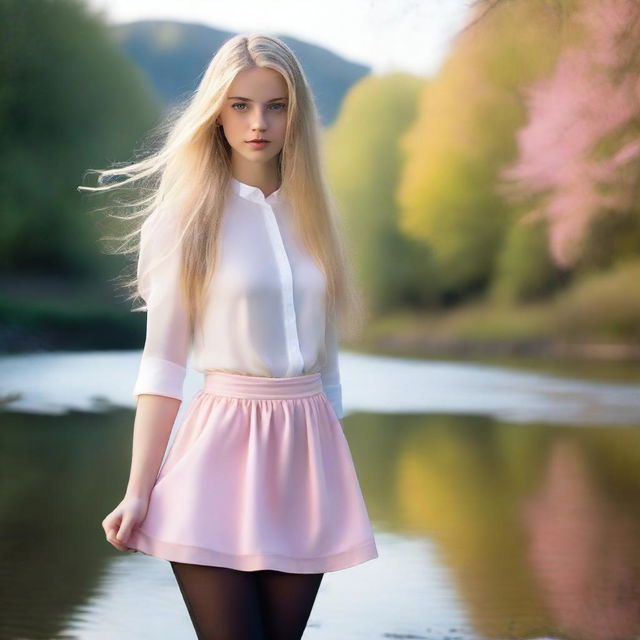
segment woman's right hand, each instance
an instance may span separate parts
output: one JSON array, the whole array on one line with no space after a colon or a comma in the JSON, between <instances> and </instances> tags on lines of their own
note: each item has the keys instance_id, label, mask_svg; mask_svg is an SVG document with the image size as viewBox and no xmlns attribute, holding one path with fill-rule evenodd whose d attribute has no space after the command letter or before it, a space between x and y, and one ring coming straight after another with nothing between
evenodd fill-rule
<instances>
[{"instance_id":1,"label":"woman's right hand","mask_svg":"<svg viewBox=\"0 0 640 640\"><path fill-rule=\"evenodd\" d=\"M102 522L102 526L105 532L107 541L120 551L134 552L136 550L127 546L127 542L133 528L145 519L148 507L149 499L136 496L125 497L112 512L107 515Z\"/></svg>"}]
</instances>

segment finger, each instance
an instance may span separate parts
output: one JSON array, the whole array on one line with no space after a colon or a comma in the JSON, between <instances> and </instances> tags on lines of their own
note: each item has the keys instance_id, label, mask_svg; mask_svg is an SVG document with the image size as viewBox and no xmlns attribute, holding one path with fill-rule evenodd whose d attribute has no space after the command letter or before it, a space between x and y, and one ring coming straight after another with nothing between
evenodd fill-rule
<instances>
[{"instance_id":1,"label":"finger","mask_svg":"<svg viewBox=\"0 0 640 640\"><path fill-rule=\"evenodd\" d=\"M114 526L110 526L106 534L107 541L121 551L125 549L126 545L121 542L118 538L118 528Z\"/></svg>"},{"instance_id":2,"label":"finger","mask_svg":"<svg viewBox=\"0 0 640 640\"><path fill-rule=\"evenodd\" d=\"M122 523L116 536L116 539L125 544L128 541L133 524L131 519L124 518Z\"/></svg>"},{"instance_id":3,"label":"finger","mask_svg":"<svg viewBox=\"0 0 640 640\"><path fill-rule=\"evenodd\" d=\"M120 551L125 551L127 548L127 546L118 541L115 537L111 536L108 536L107 539L114 547Z\"/></svg>"},{"instance_id":4,"label":"finger","mask_svg":"<svg viewBox=\"0 0 640 640\"><path fill-rule=\"evenodd\" d=\"M114 529L118 527L121 521L121 516L114 516L112 512L104 518L102 522L103 529L107 532Z\"/></svg>"}]
</instances>

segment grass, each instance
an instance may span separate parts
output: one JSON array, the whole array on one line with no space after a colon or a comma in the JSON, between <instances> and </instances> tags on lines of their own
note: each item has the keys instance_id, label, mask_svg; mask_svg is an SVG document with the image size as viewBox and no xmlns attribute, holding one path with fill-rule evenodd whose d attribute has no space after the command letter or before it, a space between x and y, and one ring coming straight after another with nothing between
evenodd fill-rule
<instances>
[{"instance_id":1,"label":"grass","mask_svg":"<svg viewBox=\"0 0 640 640\"><path fill-rule=\"evenodd\" d=\"M407 311L390 313L373 321L355 348L420 355L509 353L514 354L552 353L563 354L569 351L589 357L640 357L640 260L632 260L603 273L593 274L578 281L554 298L534 303L512 305L495 303L485 300L470 302L452 309L418 313Z\"/></svg>"}]
</instances>

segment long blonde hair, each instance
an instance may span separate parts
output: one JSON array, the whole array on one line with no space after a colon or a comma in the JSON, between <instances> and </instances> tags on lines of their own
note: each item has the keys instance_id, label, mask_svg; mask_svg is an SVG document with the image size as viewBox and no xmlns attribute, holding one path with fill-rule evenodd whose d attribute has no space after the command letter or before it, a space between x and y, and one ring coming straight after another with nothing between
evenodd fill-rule
<instances>
[{"instance_id":1,"label":"long blonde hair","mask_svg":"<svg viewBox=\"0 0 640 640\"><path fill-rule=\"evenodd\" d=\"M159 149L137 162L109 169L91 169L87 172L99 173L99 187L77 187L82 191L108 191L137 182L146 194L123 206L133 208L135 212L113 217L137 222L133 230L118 238L122 243L112 253L139 253L141 224L154 212L157 224L175 223L179 232L175 242L182 250L181 286L188 305L192 330L199 322L205 304L207 287L215 267L218 232L228 193L231 176L231 150L221 127L216 126L216 119L222 110L228 89L239 71L257 66L277 70L286 82L289 92L285 141L277 160L281 192L291 203L297 227L309 253L323 270L327 284L327 309L330 314L335 310L341 336L357 335L368 311L355 280L354 271L347 254L346 243L338 210L328 187L323 166L322 132L313 96L300 64L292 50L280 39L265 34L237 34L226 41L212 58L195 92L165 116L151 134L165 139ZM142 274L138 273L124 283L131 291L129 298L139 298Z\"/></svg>"}]
</instances>

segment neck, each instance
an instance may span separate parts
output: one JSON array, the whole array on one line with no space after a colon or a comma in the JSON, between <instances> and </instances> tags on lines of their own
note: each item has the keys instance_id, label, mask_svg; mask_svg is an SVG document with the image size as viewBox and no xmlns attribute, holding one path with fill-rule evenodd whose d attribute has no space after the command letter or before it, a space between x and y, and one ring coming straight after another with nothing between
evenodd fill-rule
<instances>
[{"instance_id":1,"label":"neck","mask_svg":"<svg viewBox=\"0 0 640 640\"><path fill-rule=\"evenodd\" d=\"M265 163L254 163L250 164L232 163L231 172L234 178L248 185L261 189L265 195L269 194L279 188L280 182L275 158L273 162Z\"/></svg>"}]
</instances>

